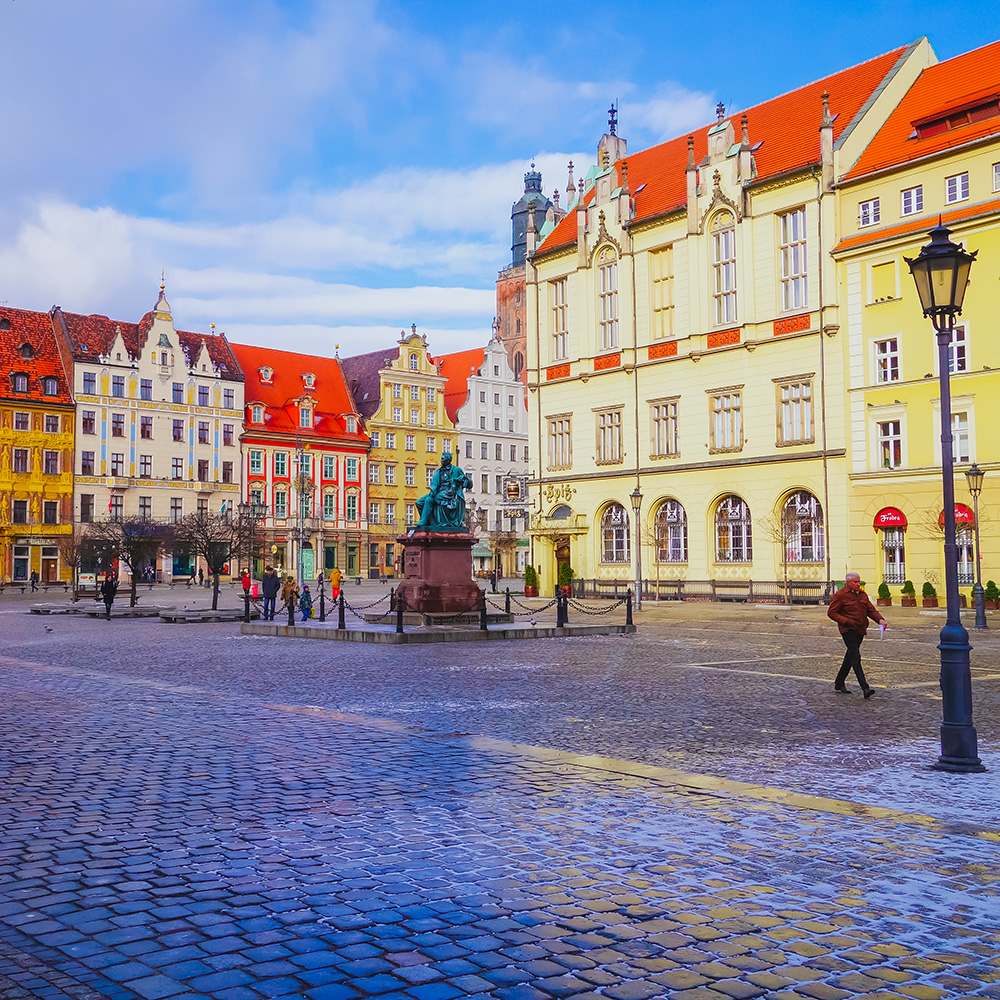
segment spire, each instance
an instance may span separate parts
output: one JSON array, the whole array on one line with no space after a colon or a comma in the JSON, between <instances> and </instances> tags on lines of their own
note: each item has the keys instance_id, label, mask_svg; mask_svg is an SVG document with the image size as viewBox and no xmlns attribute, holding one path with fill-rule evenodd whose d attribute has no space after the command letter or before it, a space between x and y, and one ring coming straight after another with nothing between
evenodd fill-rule
<instances>
[{"instance_id":1,"label":"spire","mask_svg":"<svg viewBox=\"0 0 1000 1000\"><path fill-rule=\"evenodd\" d=\"M163 270L161 268L161 280L159 288L159 296L153 311L154 313L154 319L163 319L172 322L171 308L165 297L165 283Z\"/></svg>"},{"instance_id":2,"label":"spire","mask_svg":"<svg viewBox=\"0 0 1000 1000\"><path fill-rule=\"evenodd\" d=\"M748 183L752 177L753 167L752 149L748 135L748 118L745 112L741 117L741 142L739 150L739 166L740 178L744 184Z\"/></svg>"},{"instance_id":3,"label":"spire","mask_svg":"<svg viewBox=\"0 0 1000 1000\"><path fill-rule=\"evenodd\" d=\"M552 200L554 207L557 212L560 210L559 200L560 198L560 194L558 188L553 190Z\"/></svg>"},{"instance_id":4,"label":"spire","mask_svg":"<svg viewBox=\"0 0 1000 1000\"><path fill-rule=\"evenodd\" d=\"M574 165L571 159L568 164L568 182L566 190L567 192L567 207L570 206L576 193L576 188L573 176Z\"/></svg>"},{"instance_id":5,"label":"spire","mask_svg":"<svg viewBox=\"0 0 1000 1000\"><path fill-rule=\"evenodd\" d=\"M686 169L692 172L695 168L694 145L694 136L689 134L687 141L687 148L688 152L687 165Z\"/></svg>"},{"instance_id":6,"label":"spire","mask_svg":"<svg viewBox=\"0 0 1000 1000\"><path fill-rule=\"evenodd\" d=\"M613 102L608 111L608 121L609 135L613 136L616 135L618 110Z\"/></svg>"},{"instance_id":7,"label":"spire","mask_svg":"<svg viewBox=\"0 0 1000 1000\"><path fill-rule=\"evenodd\" d=\"M725 116L725 105L721 101L717 104L716 109L717 121L722 121Z\"/></svg>"},{"instance_id":8,"label":"spire","mask_svg":"<svg viewBox=\"0 0 1000 1000\"><path fill-rule=\"evenodd\" d=\"M745 112L741 117L741 149L750 149L750 145L748 135L748 118Z\"/></svg>"}]
</instances>

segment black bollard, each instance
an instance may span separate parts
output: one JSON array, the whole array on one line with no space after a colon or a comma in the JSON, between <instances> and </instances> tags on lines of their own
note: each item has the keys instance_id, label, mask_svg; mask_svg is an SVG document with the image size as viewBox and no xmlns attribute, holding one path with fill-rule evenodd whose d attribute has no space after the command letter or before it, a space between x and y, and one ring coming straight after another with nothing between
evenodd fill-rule
<instances>
[{"instance_id":1,"label":"black bollard","mask_svg":"<svg viewBox=\"0 0 1000 1000\"><path fill-rule=\"evenodd\" d=\"M244 622L249 623L251 619L250 616L250 595L249 591L244 591L245 608L244 609Z\"/></svg>"},{"instance_id":2,"label":"black bollard","mask_svg":"<svg viewBox=\"0 0 1000 1000\"><path fill-rule=\"evenodd\" d=\"M564 613L564 599L563 588L557 586L555 595L556 599L556 627L561 628L565 626Z\"/></svg>"},{"instance_id":3,"label":"black bollard","mask_svg":"<svg viewBox=\"0 0 1000 1000\"><path fill-rule=\"evenodd\" d=\"M325 609L324 592L321 584L320 591L320 598L319 602L320 608L320 613L319 618L320 622L325 622Z\"/></svg>"},{"instance_id":4,"label":"black bollard","mask_svg":"<svg viewBox=\"0 0 1000 1000\"><path fill-rule=\"evenodd\" d=\"M511 598L509 585L505 590L505 614L509 616L511 613Z\"/></svg>"},{"instance_id":5,"label":"black bollard","mask_svg":"<svg viewBox=\"0 0 1000 1000\"><path fill-rule=\"evenodd\" d=\"M342 590L338 598L338 621L337 630L346 630L345 615L345 599Z\"/></svg>"},{"instance_id":6,"label":"black bollard","mask_svg":"<svg viewBox=\"0 0 1000 1000\"><path fill-rule=\"evenodd\" d=\"M288 609L288 621L287 623L289 627L293 627L295 623L294 618L295 609L293 600L289 600L287 605Z\"/></svg>"},{"instance_id":7,"label":"black bollard","mask_svg":"<svg viewBox=\"0 0 1000 1000\"><path fill-rule=\"evenodd\" d=\"M628 589L626 596L626 620L625 624L629 626L633 625L633 619L632 615L633 609L633 604L632 591Z\"/></svg>"},{"instance_id":8,"label":"black bollard","mask_svg":"<svg viewBox=\"0 0 1000 1000\"><path fill-rule=\"evenodd\" d=\"M398 598L396 602L396 633L401 634L404 632L403 624L404 598Z\"/></svg>"},{"instance_id":9,"label":"black bollard","mask_svg":"<svg viewBox=\"0 0 1000 1000\"><path fill-rule=\"evenodd\" d=\"M483 590L480 597L480 622L479 627L481 631L487 631L487 609L486 594Z\"/></svg>"}]
</instances>

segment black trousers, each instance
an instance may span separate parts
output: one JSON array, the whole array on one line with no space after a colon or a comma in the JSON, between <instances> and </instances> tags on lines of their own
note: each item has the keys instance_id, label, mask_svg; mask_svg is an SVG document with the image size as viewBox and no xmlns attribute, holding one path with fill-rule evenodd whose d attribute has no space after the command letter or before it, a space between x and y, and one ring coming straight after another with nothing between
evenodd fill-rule
<instances>
[{"instance_id":1,"label":"black trousers","mask_svg":"<svg viewBox=\"0 0 1000 1000\"><path fill-rule=\"evenodd\" d=\"M862 690L868 689L868 684L862 666L860 652L860 646L865 637L865 632L851 630L841 634L847 649L842 664L835 681L835 687L844 687L846 680L852 668Z\"/></svg>"}]
</instances>

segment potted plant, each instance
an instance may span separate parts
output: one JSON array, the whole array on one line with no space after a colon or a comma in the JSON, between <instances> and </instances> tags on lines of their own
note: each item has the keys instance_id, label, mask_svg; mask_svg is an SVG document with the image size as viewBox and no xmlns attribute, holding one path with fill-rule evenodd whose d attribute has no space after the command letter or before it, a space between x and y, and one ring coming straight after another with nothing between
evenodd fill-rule
<instances>
[{"instance_id":1,"label":"potted plant","mask_svg":"<svg viewBox=\"0 0 1000 1000\"><path fill-rule=\"evenodd\" d=\"M558 586L564 589L566 596L571 596L571 585L575 572L567 562L560 566L558 574Z\"/></svg>"},{"instance_id":2,"label":"potted plant","mask_svg":"<svg viewBox=\"0 0 1000 1000\"><path fill-rule=\"evenodd\" d=\"M936 608L938 605L938 600L935 588L931 582L925 581L922 587L922 606L926 608Z\"/></svg>"},{"instance_id":3,"label":"potted plant","mask_svg":"<svg viewBox=\"0 0 1000 1000\"><path fill-rule=\"evenodd\" d=\"M906 607L916 607L915 587L912 581L906 580L901 590L901 606Z\"/></svg>"},{"instance_id":4,"label":"potted plant","mask_svg":"<svg viewBox=\"0 0 1000 1000\"><path fill-rule=\"evenodd\" d=\"M524 576L524 591L525 597L538 597L538 576L534 567L530 564L525 567Z\"/></svg>"},{"instance_id":5,"label":"potted plant","mask_svg":"<svg viewBox=\"0 0 1000 1000\"><path fill-rule=\"evenodd\" d=\"M984 591L984 608L989 609L996 610L1000 604L1000 590L994 581L989 580Z\"/></svg>"},{"instance_id":6,"label":"potted plant","mask_svg":"<svg viewBox=\"0 0 1000 1000\"><path fill-rule=\"evenodd\" d=\"M884 581L878 585L876 605L880 607L888 607L892 605L891 593L888 586Z\"/></svg>"}]
</instances>

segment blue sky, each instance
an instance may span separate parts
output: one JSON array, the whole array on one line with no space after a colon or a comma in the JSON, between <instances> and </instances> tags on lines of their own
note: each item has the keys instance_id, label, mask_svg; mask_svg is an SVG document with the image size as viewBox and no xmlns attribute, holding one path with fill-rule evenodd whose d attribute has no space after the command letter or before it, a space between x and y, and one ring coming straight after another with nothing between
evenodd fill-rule
<instances>
[{"instance_id":1,"label":"blue sky","mask_svg":"<svg viewBox=\"0 0 1000 1000\"><path fill-rule=\"evenodd\" d=\"M214 322L234 340L319 353L355 354L389 342L415 322L438 353L485 343L494 312L494 279L510 254L510 209L532 157L543 172L545 191L566 188L566 163L591 164L611 100L620 104L619 131L636 150L710 121L718 100L734 111L926 35L942 60L996 39L992 5L910 2L818 4L620 0L596 3L293 0L1 0L4 85L0 104L0 303L44 311L52 305L134 321L155 302L162 267L177 325L199 331Z\"/></svg>"}]
</instances>

